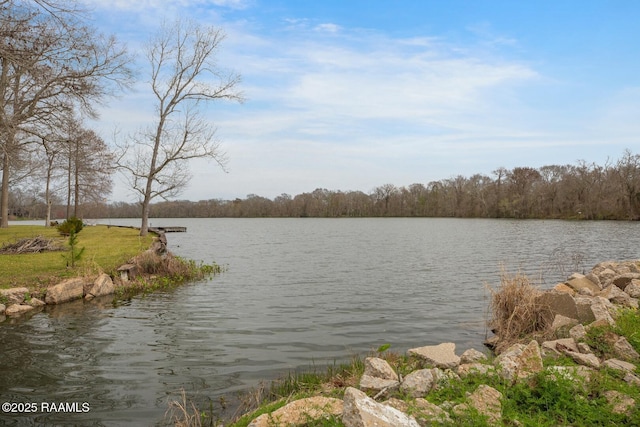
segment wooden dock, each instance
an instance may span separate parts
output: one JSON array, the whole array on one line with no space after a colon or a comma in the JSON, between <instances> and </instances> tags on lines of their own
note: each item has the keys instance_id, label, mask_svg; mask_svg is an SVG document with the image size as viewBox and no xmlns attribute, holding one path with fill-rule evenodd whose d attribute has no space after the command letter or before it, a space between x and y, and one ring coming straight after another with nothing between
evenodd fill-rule
<instances>
[{"instance_id":1,"label":"wooden dock","mask_svg":"<svg viewBox=\"0 0 640 427\"><path fill-rule=\"evenodd\" d=\"M187 232L187 228L186 227L174 226L169 226L165 227L149 227L149 229L155 229L166 233L179 232Z\"/></svg>"},{"instance_id":2,"label":"wooden dock","mask_svg":"<svg viewBox=\"0 0 640 427\"><path fill-rule=\"evenodd\" d=\"M158 227L149 226L148 229L149 231L158 233L159 232L165 233L176 232L187 232L187 228L185 227L176 226ZM108 224L104 224L108 227L114 227L125 228L140 229L140 227L134 226L116 225Z\"/></svg>"}]
</instances>

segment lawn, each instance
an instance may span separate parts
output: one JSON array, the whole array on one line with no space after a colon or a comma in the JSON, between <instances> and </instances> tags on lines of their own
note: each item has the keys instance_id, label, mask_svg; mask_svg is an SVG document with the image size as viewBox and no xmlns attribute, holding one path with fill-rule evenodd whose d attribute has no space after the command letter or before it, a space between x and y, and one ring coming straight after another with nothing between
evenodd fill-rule
<instances>
[{"instance_id":1,"label":"lawn","mask_svg":"<svg viewBox=\"0 0 640 427\"><path fill-rule=\"evenodd\" d=\"M111 273L122 264L135 255L149 248L153 239L153 234L141 238L137 229L102 226L87 226L77 235L79 248L85 248L82 258L73 269L67 268L68 246L68 238L59 235L55 228L30 225L14 225L5 229L0 229L0 246L26 238L40 236L58 240L65 251L30 254L0 254L0 288L7 288L19 286L24 286L36 290L56 283L62 278L84 275L92 275L101 272Z\"/></svg>"}]
</instances>

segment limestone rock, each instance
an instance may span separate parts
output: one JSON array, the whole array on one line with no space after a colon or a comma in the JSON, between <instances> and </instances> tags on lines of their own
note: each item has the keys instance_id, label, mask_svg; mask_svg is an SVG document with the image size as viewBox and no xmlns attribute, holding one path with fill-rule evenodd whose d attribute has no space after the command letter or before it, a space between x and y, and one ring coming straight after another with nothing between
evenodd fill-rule
<instances>
[{"instance_id":1,"label":"limestone rock","mask_svg":"<svg viewBox=\"0 0 640 427\"><path fill-rule=\"evenodd\" d=\"M635 371L636 367L634 364L624 361L617 359L608 359L603 362L603 365L616 370L631 373Z\"/></svg>"},{"instance_id":2,"label":"limestone rock","mask_svg":"<svg viewBox=\"0 0 640 427\"><path fill-rule=\"evenodd\" d=\"M414 397L420 397L425 395L434 388L435 380L432 371L429 369L420 369L412 372L405 377L400 387L402 391L407 393Z\"/></svg>"},{"instance_id":3,"label":"limestone rock","mask_svg":"<svg viewBox=\"0 0 640 427\"><path fill-rule=\"evenodd\" d=\"M511 346L507 350L496 357L494 361L494 364L499 375L503 378L511 381L516 379L519 366L516 359L521 355L525 347L524 345L519 343Z\"/></svg>"},{"instance_id":4,"label":"limestone rock","mask_svg":"<svg viewBox=\"0 0 640 427\"><path fill-rule=\"evenodd\" d=\"M602 284L598 276L592 272L589 272L585 277L592 282L601 289L602 289Z\"/></svg>"},{"instance_id":5,"label":"limestone rock","mask_svg":"<svg viewBox=\"0 0 640 427\"><path fill-rule=\"evenodd\" d=\"M550 341L546 341L542 343L542 352L546 355L561 355L565 349L576 352L579 352L576 342L573 338L566 338Z\"/></svg>"},{"instance_id":6,"label":"limestone rock","mask_svg":"<svg viewBox=\"0 0 640 427\"><path fill-rule=\"evenodd\" d=\"M384 405L376 402L361 391L352 387L348 387L345 392L342 420L346 427L418 427L420 426L414 418L390 406Z\"/></svg>"},{"instance_id":7,"label":"limestone rock","mask_svg":"<svg viewBox=\"0 0 640 427\"><path fill-rule=\"evenodd\" d=\"M554 319L551 328L555 333L558 338L568 338L570 329L577 324L578 324L578 320L557 314Z\"/></svg>"},{"instance_id":8,"label":"limestone rock","mask_svg":"<svg viewBox=\"0 0 640 427\"><path fill-rule=\"evenodd\" d=\"M553 321L556 315L561 315L568 318L575 319L579 319L578 312L576 306L576 302L570 294L561 292L551 291L546 291L541 294L535 299L535 303L545 311L546 324L551 324Z\"/></svg>"},{"instance_id":9,"label":"limestone rock","mask_svg":"<svg viewBox=\"0 0 640 427\"><path fill-rule=\"evenodd\" d=\"M27 303L27 305L29 305L35 308L43 306L47 304L43 301L37 298L31 298Z\"/></svg>"},{"instance_id":10,"label":"limestone rock","mask_svg":"<svg viewBox=\"0 0 640 427\"><path fill-rule=\"evenodd\" d=\"M640 298L640 279L633 279L630 283L630 284L626 286L624 292L626 292L630 297L635 298Z\"/></svg>"},{"instance_id":11,"label":"limestone rock","mask_svg":"<svg viewBox=\"0 0 640 427\"><path fill-rule=\"evenodd\" d=\"M637 376L631 373L627 373L622 380L637 387L640 387L640 378Z\"/></svg>"},{"instance_id":12,"label":"limestone rock","mask_svg":"<svg viewBox=\"0 0 640 427\"><path fill-rule=\"evenodd\" d=\"M455 353L455 343L444 343L434 346L426 346L407 350L409 354L418 356L424 359L429 363L437 367L445 369L448 368L454 368L460 364L460 358Z\"/></svg>"},{"instance_id":13,"label":"limestone rock","mask_svg":"<svg viewBox=\"0 0 640 427\"><path fill-rule=\"evenodd\" d=\"M554 291L562 293L566 293L572 296L575 294L575 290L563 283L560 283L553 287Z\"/></svg>"},{"instance_id":14,"label":"limestone rock","mask_svg":"<svg viewBox=\"0 0 640 427\"><path fill-rule=\"evenodd\" d=\"M104 273L97 277L88 291L86 293L84 298L89 299L96 297L113 294L115 291L115 287L112 280L110 276Z\"/></svg>"},{"instance_id":15,"label":"limestone rock","mask_svg":"<svg viewBox=\"0 0 640 427\"><path fill-rule=\"evenodd\" d=\"M84 280L81 278L73 278L64 281L54 286L47 289L45 300L46 304L57 304L81 298L83 297L83 290Z\"/></svg>"},{"instance_id":16,"label":"limestone rock","mask_svg":"<svg viewBox=\"0 0 640 427\"><path fill-rule=\"evenodd\" d=\"M0 297L7 300L8 305L15 304L20 304L24 302L25 296L29 291L27 287L18 287L20 288L0 289Z\"/></svg>"},{"instance_id":17,"label":"limestone rock","mask_svg":"<svg viewBox=\"0 0 640 427\"><path fill-rule=\"evenodd\" d=\"M339 399L317 396L294 401L284 406L269 414L262 414L250 423L249 427L300 426L304 426L311 420L317 420L323 418L327 418L333 415L340 415L343 410L343 402Z\"/></svg>"},{"instance_id":18,"label":"limestone rock","mask_svg":"<svg viewBox=\"0 0 640 427\"><path fill-rule=\"evenodd\" d=\"M594 293L600 291L600 287L584 276L580 277L575 277L565 282L566 285L573 289L577 292L584 288L588 289Z\"/></svg>"},{"instance_id":19,"label":"limestone rock","mask_svg":"<svg viewBox=\"0 0 640 427\"><path fill-rule=\"evenodd\" d=\"M601 284L606 283L610 280L611 280L616 276L616 272L613 269L609 268L605 268L596 273L594 268L594 274L596 274L600 280Z\"/></svg>"},{"instance_id":20,"label":"limestone rock","mask_svg":"<svg viewBox=\"0 0 640 427\"><path fill-rule=\"evenodd\" d=\"M619 414L625 414L629 415L631 411L635 406L636 403L634 399L627 395L616 391L610 390L603 393L604 396L607 400L610 405L613 406L612 412Z\"/></svg>"},{"instance_id":21,"label":"limestone rock","mask_svg":"<svg viewBox=\"0 0 640 427\"><path fill-rule=\"evenodd\" d=\"M29 305L17 304L13 304L6 308L5 313L6 316L12 317L16 317L21 315L34 309L35 308Z\"/></svg>"},{"instance_id":22,"label":"limestone rock","mask_svg":"<svg viewBox=\"0 0 640 427\"><path fill-rule=\"evenodd\" d=\"M586 336L586 331L585 327L581 324L579 324L570 329L569 333L570 337L574 339L575 341L579 341L585 338Z\"/></svg>"},{"instance_id":23,"label":"limestone rock","mask_svg":"<svg viewBox=\"0 0 640 427\"><path fill-rule=\"evenodd\" d=\"M472 348L465 351L460 357L460 364L467 364L487 360L487 356L483 353Z\"/></svg>"},{"instance_id":24,"label":"limestone rock","mask_svg":"<svg viewBox=\"0 0 640 427\"><path fill-rule=\"evenodd\" d=\"M625 360L633 361L637 361L640 357L637 351L633 348L625 337L619 337L614 344L614 350L615 354Z\"/></svg>"},{"instance_id":25,"label":"limestone rock","mask_svg":"<svg viewBox=\"0 0 640 427\"><path fill-rule=\"evenodd\" d=\"M596 321L602 320L607 322L609 325L614 326L615 322L609 311L608 305L601 300L595 300L590 307Z\"/></svg>"},{"instance_id":26,"label":"limestone rock","mask_svg":"<svg viewBox=\"0 0 640 427\"><path fill-rule=\"evenodd\" d=\"M535 373L542 371L543 365L539 343L533 339L523 350L523 351L517 359L517 362L519 366L518 378L525 378Z\"/></svg>"},{"instance_id":27,"label":"limestone rock","mask_svg":"<svg viewBox=\"0 0 640 427\"><path fill-rule=\"evenodd\" d=\"M444 410L438 406L422 398L418 398L415 400L415 404L417 411L416 416L420 425L431 426L429 425L452 423L449 414Z\"/></svg>"},{"instance_id":28,"label":"limestone rock","mask_svg":"<svg viewBox=\"0 0 640 427\"><path fill-rule=\"evenodd\" d=\"M573 359L577 363L581 365L597 369L601 366L599 359L593 354L586 354L575 352L569 350L565 350L564 353L565 354Z\"/></svg>"},{"instance_id":29,"label":"limestone rock","mask_svg":"<svg viewBox=\"0 0 640 427\"><path fill-rule=\"evenodd\" d=\"M0 304L0 315L4 315L6 308L7 307L3 304Z\"/></svg>"},{"instance_id":30,"label":"limestone rock","mask_svg":"<svg viewBox=\"0 0 640 427\"><path fill-rule=\"evenodd\" d=\"M363 375L360 380L359 384L359 388L364 390L383 391L381 390L397 389L400 384L400 382L396 380L392 380L374 377L367 375Z\"/></svg>"},{"instance_id":31,"label":"limestone rock","mask_svg":"<svg viewBox=\"0 0 640 427\"><path fill-rule=\"evenodd\" d=\"M365 368L364 375L369 375L369 376L383 379L399 381L397 373L391 367L386 360L380 358L374 357L367 357L364 362Z\"/></svg>"},{"instance_id":32,"label":"limestone rock","mask_svg":"<svg viewBox=\"0 0 640 427\"><path fill-rule=\"evenodd\" d=\"M456 414L464 414L471 407L475 409L481 414L487 417L490 425L497 425L501 424L502 412L502 407L501 403L502 395L498 390L486 385L481 385L469 396L468 403L455 406L453 409Z\"/></svg>"},{"instance_id":33,"label":"limestone rock","mask_svg":"<svg viewBox=\"0 0 640 427\"><path fill-rule=\"evenodd\" d=\"M629 284L635 279L640 279L640 273L625 273L616 276L609 281L606 282L606 286L612 284L624 291Z\"/></svg>"},{"instance_id":34,"label":"limestone rock","mask_svg":"<svg viewBox=\"0 0 640 427\"><path fill-rule=\"evenodd\" d=\"M478 363L466 363L458 366L456 372L461 378L465 378L470 375L474 374L485 375L489 373L490 371L494 369L491 365L489 365Z\"/></svg>"},{"instance_id":35,"label":"limestone rock","mask_svg":"<svg viewBox=\"0 0 640 427\"><path fill-rule=\"evenodd\" d=\"M623 291L618 287L612 284L601 291L598 295L616 304L621 305L632 308L637 308L638 305L637 300L632 299L625 291Z\"/></svg>"}]
</instances>

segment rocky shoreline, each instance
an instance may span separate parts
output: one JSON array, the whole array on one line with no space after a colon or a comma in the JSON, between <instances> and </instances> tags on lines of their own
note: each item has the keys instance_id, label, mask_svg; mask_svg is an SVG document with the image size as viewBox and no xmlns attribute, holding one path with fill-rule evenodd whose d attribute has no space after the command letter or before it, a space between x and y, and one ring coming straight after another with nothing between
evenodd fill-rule
<instances>
[{"instance_id":1,"label":"rocky shoreline","mask_svg":"<svg viewBox=\"0 0 640 427\"><path fill-rule=\"evenodd\" d=\"M88 300L95 298L114 294L118 288L126 287L129 282L138 276L140 272L136 262L138 258L143 257L148 253L163 255L167 253L167 241L163 230L151 229L157 236L149 249L120 266L116 271L117 275L113 277L105 273L100 274L94 277L77 277L66 279L55 285L47 288L45 293L39 298L31 295L30 290L24 287L0 289L0 323L8 318L15 318L30 313L32 314L43 309L46 305L57 305L81 299Z\"/></svg>"},{"instance_id":2,"label":"rocky shoreline","mask_svg":"<svg viewBox=\"0 0 640 427\"><path fill-rule=\"evenodd\" d=\"M484 418L489 425L502 425L502 393L490 385L480 384L467 398L464 403L435 405L426 399L431 392L461 380L470 375L479 375L485 378L497 377L511 384L527 381L536 374L543 372L553 376L577 382L587 381L601 369L615 370L623 381L640 388L640 378L636 372L640 356L624 336L610 336L614 357L599 358L584 340L590 328L615 325L620 308L638 309L640 294L640 261L619 262L610 261L597 264L588 275L575 274L549 291L540 291L535 300L550 318L552 339L513 344L492 359L476 349L470 349L457 356L454 342L409 349L407 356L418 360L422 367L403 376L384 359L377 357L365 358L365 369L357 387L346 387L343 399L319 395L294 401L274 411L260 415L250 422L249 427L290 426L303 426L313 419L336 417L347 427L414 427L446 424L453 425L452 417L472 411ZM616 390L605 390L603 394L615 414L629 415L638 406L634 399ZM546 364L542 361L556 358L567 357L575 362L574 366ZM493 347L501 341L500 331L496 330L497 335L486 343ZM407 397L401 400L396 395Z\"/></svg>"}]
</instances>

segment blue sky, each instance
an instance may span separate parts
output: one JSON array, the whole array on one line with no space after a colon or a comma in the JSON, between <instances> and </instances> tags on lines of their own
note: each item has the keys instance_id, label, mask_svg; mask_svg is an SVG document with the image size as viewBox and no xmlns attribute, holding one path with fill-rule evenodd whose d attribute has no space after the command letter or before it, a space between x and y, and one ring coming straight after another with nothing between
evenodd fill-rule
<instances>
[{"instance_id":1,"label":"blue sky","mask_svg":"<svg viewBox=\"0 0 640 427\"><path fill-rule=\"evenodd\" d=\"M244 104L218 103L207 108L206 115L218 129L218 135L229 158L227 174L213 163L191 162L193 180L180 199L231 199L252 194L272 198L284 193L293 195L318 189L369 191L386 183L403 186L477 173L488 174L500 167L574 164L579 160L601 164L619 158L626 147L637 153L640 123L640 1L529 1L229 0L86 0L99 31L115 34L134 54L165 19L182 16L221 28L228 34L219 54L220 65L242 74L241 88L247 99ZM102 109L101 120L93 124L109 142L115 126L123 136L152 121L153 106L144 72L146 63L139 62L139 80L134 89ZM111 199L135 201L133 194L119 181Z\"/></svg>"}]
</instances>

